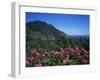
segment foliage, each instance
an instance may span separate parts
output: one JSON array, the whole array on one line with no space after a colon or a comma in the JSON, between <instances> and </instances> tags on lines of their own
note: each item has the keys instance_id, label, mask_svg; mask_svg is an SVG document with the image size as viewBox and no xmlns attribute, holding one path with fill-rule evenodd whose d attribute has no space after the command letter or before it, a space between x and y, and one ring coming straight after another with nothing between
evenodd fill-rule
<instances>
[{"instance_id":1,"label":"foliage","mask_svg":"<svg viewBox=\"0 0 100 80\"><path fill-rule=\"evenodd\" d=\"M26 66L29 67L37 67L46 66L50 66L65 65L76 65L85 64L89 64L89 53L86 49L82 48L81 48L75 47L77 48L66 48L68 49L64 48L63 50L63 48L58 51L54 51L48 52L40 53L36 50L32 50L31 53L31 54L26 55ZM42 50L41 48L40 50Z\"/></svg>"},{"instance_id":2,"label":"foliage","mask_svg":"<svg viewBox=\"0 0 100 80\"><path fill-rule=\"evenodd\" d=\"M57 29L52 25L50 24L45 23L47 22L38 21L34 21L36 22L32 22L26 23L26 65L27 67L38 66L44 66L61 65L68 65L73 64L71 65L78 64L85 64L89 63L89 43L89 39L85 39L79 38L81 39L75 39L69 36L63 32ZM88 58L86 59L82 58L85 56L87 56ZM76 48L77 47L79 52L77 54L76 51L77 51ZM70 56L67 59L66 57L65 59L66 55ZM85 54L86 51L86 55L82 55ZM33 51L36 50L35 52ZM73 52L70 51L72 50ZM67 53L68 51L68 55ZM64 50L65 49L67 50ZM84 50L81 50L82 49ZM34 53L36 54L33 54Z\"/></svg>"}]
</instances>

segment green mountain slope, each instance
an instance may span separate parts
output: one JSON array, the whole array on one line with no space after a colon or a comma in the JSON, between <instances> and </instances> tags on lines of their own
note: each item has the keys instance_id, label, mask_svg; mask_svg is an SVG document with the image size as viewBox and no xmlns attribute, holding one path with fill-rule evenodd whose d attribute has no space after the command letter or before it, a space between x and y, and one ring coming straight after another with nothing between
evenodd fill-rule
<instances>
[{"instance_id":1,"label":"green mountain slope","mask_svg":"<svg viewBox=\"0 0 100 80\"><path fill-rule=\"evenodd\" d=\"M30 22L26 23L26 53L31 53L29 52L33 49L38 49L36 50L42 49L42 51L46 51L48 52L52 50L59 50L61 48L66 48L78 46L81 47L88 47L89 41L83 40L79 39L81 40L77 40L72 38L63 32L57 29L52 25L42 21L36 20L38 21Z\"/></svg>"},{"instance_id":2,"label":"green mountain slope","mask_svg":"<svg viewBox=\"0 0 100 80\"><path fill-rule=\"evenodd\" d=\"M39 39L44 39L44 40L48 39L51 40L60 39L62 37L68 37L66 36L68 35L63 32L57 29L52 25L50 24L46 24L48 23L40 21L36 21L34 22L30 22L26 24L27 28L26 29L26 33L28 34L32 34L33 36L33 38L37 39L41 38Z\"/></svg>"}]
</instances>

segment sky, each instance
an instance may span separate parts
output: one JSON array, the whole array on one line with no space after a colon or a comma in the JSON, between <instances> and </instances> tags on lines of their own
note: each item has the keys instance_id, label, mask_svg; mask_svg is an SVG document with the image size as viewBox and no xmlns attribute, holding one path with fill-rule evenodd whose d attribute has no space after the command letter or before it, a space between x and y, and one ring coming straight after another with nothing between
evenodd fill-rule
<instances>
[{"instance_id":1,"label":"sky","mask_svg":"<svg viewBox=\"0 0 100 80\"><path fill-rule=\"evenodd\" d=\"M61 31L62 31L67 34L70 35L89 35L89 15L85 15L73 14L62 14L48 13L38 13L30 12L26 12L26 22L34 21L38 20L48 22L46 23L51 24Z\"/></svg>"}]
</instances>

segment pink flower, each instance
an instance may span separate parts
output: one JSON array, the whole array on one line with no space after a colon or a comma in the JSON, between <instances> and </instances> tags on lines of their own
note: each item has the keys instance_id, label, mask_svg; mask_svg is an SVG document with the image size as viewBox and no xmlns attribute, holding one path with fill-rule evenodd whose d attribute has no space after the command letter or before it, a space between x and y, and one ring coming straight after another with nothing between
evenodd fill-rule
<instances>
[{"instance_id":1,"label":"pink flower","mask_svg":"<svg viewBox=\"0 0 100 80\"><path fill-rule=\"evenodd\" d=\"M54 54L57 55L55 54L59 54L59 52L55 52Z\"/></svg>"},{"instance_id":2,"label":"pink flower","mask_svg":"<svg viewBox=\"0 0 100 80\"><path fill-rule=\"evenodd\" d=\"M65 51L61 51L61 54L65 54Z\"/></svg>"},{"instance_id":3,"label":"pink flower","mask_svg":"<svg viewBox=\"0 0 100 80\"><path fill-rule=\"evenodd\" d=\"M46 57L46 55L44 54L41 56Z\"/></svg>"},{"instance_id":4,"label":"pink flower","mask_svg":"<svg viewBox=\"0 0 100 80\"><path fill-rule=\"evenodd\" d=\"M84 53L82 53L83 55L88 54L88 51L83 48L80 50Z\"/></svg>"},{"instance_id":5,"label":"pink flower","mask_svg":"<svg viewBox=\"0 0 100 80\"><path fill-rule=\"evenodd\" d=\"M86 49L83 48L80 50L84 51Z\"/></svg>"},{"instance_id":6,"label":"pink flower","mask_svg":"<svg viewBox=\"0 0 100 80\"><path fill-rule=\"evenodd\" d=\"M39 63L34 66L36 67L41 67L42 65L43 64Z\"/></svg>"},{"instance_id":7,"label":"pink flower","mask_svg":"<svg viewBox=\"0 0 100 80\"><path fill-rule=\"evenodd\" d=\"M67 64L67 61L64 59L62 62L63 64Z\"/></svg>"},{"instance_id":8,"label":"pink flower","mask_svg":"<svg viewBox=\"0 0 100 80\"><path fill-rule=\"evenodd\" d=\"M42 58L45 58L47 56L44 54L40 54L41 59Z\"/></svg>"},{"instance_id":9,"label":"pink flower","mask_svg":"<svg viewBox=\"0 0 100 80\"><path fill-rule=\"evenodd\" d=\"M80 51L78 47L76 47L75 50L76 55L80 56L81 51Z\"/></svg>"},{"instance_id":10,"label":"pink flower","mask_svg":"<svg viewBox=\"0 0 100 80\"><path fill-rule=\"evenodd\" d=\"M77 52L76 55L80 56L80 52Z\"/></svg>"},{"instance_id":11,"label":"pink flower","mask_svg":"<svg viewBox=\"0 0 100 80\"><path fill-rule=\"evenodd\" d=\"M74 51L74 49L73 48L69 48L70 51Z\"/></svg>"},{"instance_id":12,"label":"pink flower","mask_svg":"<svg viewBox=\"0 0 100 80\"><path fill-rule=\"evenodd\" d=\"M84 50L83 53L88 54L88 51Z\"/></svg>"},{"instance_id":13,"label":"pink flower","mask_svg":"<svg viewBox=\"0 0 100 80\"><path fill-rule=\"evenodd\" d=\"M70 54L67 53L63 54L64 57L69 59L69 55Z\"/></svg>"},{"instance_id":14,"label":"pink flower","mask_svg":"<svg viewBox=\"0 0 100 80\"><path fill-rule=\"evenodd\" d=\"M26 64L29 65L30 65L30 62L26 60Z\"/></svg>"},{"instance_id":15,"label":"pink flower","mask_svg":"<svg viewBox=\"0 0 100 80\"><path fill-rule=\"evenodd\" d=\"M26 59L26 63L27 65L31 65L36 59L32 57L27 57Z\"/></svg>"},{"instance_id":16,"label":"pink flower","mask_svg":"<svg viewBox=\"0 0 100 80\"><path fill-rule=\"evenodd\" d=\"M77 47L75 47L75 50L79 50L79 48Z\"/></svg>"},{"instance_id":17,"label":"pink flower","mask_svg":"<svg viewBox=\"0 0 100 80\"><path fill-rule=\"evenodd\" d=\"M26 59L26 63L27 65L31 65L33 62L34 60L35 62L35 58L31 57L27 57Z\"/></svg>"},{"instance_id":18,"label":"pink flower","mask_svg":"<svg viewBox=\"0 0 100 80\"><path fill-rule=\"evenodd\" d=\"M69 58L69 55L67 54L66 53L66 58L70 59Z\"/></svg>"},{"instance_id":19,"label":"pink flower","mask_svg":"<svg viewBox=\"0 0 100 80\"><path fill-rule=\"evenodd\" d=\"M80 50L75 50L76 55L80 56L81 52Z\"/></svg>"},{"instance_id":20,"label":"pink flower","mask_svg":"<svg viewBox=\"0 0 100 80\"><path fill-rule=\"evenodd\" d=\"M31 63L36 60L34 59L36 58L31 57L29 57L28 59Z\"/></svg>"},{"instance_id":21,"label":"pink flower","mask_svg":"<svg viewBox=\"0 0 100 80\"><path fill-rule=\"evenodd\" d=\"M74 53L75 52L73 48L69 48L70 53Z\"/></svg>"},{"instance_id":22,"label":"pink flower","mask_svg":"<svg viewBox=\"0 0 100 80\"><path fill-rule=\"evenodd\" d=\"M36 50L32 50L31 52L33 55L36 54L37 51Z\"/></svg>"},{"instance_id":23,"label":"pink flower","mask_svg":"<svg viewBox=\"0 0 100 80\"><path fill-rule=\"evenodd\" d=\"M37 56L41 56L40 55L37 51L36 54Z\"/></svg>"}]
</instances>

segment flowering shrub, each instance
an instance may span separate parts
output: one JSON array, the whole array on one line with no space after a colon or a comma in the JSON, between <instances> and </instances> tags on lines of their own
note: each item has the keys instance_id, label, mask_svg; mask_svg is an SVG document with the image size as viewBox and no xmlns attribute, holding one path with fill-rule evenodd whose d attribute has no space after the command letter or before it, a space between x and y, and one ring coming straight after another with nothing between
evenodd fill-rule
<instances>
[{"instance_id":1,"label":"flowering shrub","mask_svg":"<svg viewBox=\"0 0 100 80\"><path fill-rule=\"evenodd\" d=\"M63 49L63 48L58 51L54 51L48 52L39 53L38 50L32 50L30 54L26 55L26 66L29 67L34 67L49 66L64 65L76 65L85 64L89 64L89 51L83 48L82 49L77 47L73 48Z\"/></svg>"}]
</instances>

